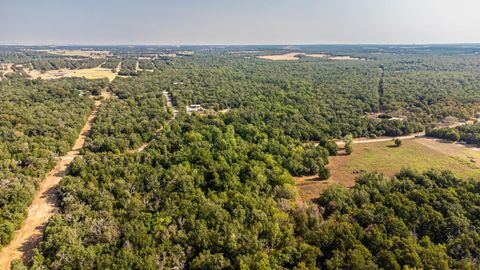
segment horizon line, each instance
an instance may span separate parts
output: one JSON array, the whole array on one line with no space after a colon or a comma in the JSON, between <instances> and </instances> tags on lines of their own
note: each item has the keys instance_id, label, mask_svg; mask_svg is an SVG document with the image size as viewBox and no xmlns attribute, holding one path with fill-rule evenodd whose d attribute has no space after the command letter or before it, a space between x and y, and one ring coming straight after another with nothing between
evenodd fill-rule
<instances>
[{"instance_id":1,"label":"horizon line","mask_svg":"<svg viewBox=\"0 0 480 270\"><path fill-rule=\"evenodd\" d=\"M245 43L233 44L235 43L228 44L224 44L220 43L216 44L200 44L189 43L173 44L125 44L119 43L103 44L99 43L95 44L89 44L61 43L41 44L17 43L0 43L0 46L28 46L35 47L48 46L52 47L61 46L90 46L105 47L112 46L125 47L146 46L169 47L173 47L202 46L206 47L219 46L225 47L242 46L424 46L447 45L480 45L480 42L441 42L437 43L433 42L431 43L293 43L287 44L277 43L265 44Z\"/></svg>"}]
</instances>

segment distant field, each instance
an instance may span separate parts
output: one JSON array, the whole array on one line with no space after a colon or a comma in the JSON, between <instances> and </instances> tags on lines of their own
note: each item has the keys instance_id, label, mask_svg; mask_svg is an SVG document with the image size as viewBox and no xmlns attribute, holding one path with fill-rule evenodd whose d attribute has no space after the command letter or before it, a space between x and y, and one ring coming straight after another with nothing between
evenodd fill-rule
<instances>
[{"instance_id":1,"label":"distant field","mask_svg":"<svg viewBox=\"0 0 480 270\"><path fill-rule=\"evenodd\" d=\"M75 70L71 76L72 77L84 77L88 79L93 79L106 78L110 81L113 81L117 75L116 73L113 73L111 69L102 68L96 67L97 68Z\"/></svg>"},{"instance_id":2,"label":"distant field","mask_svg":"<svg viewBox=\"0 0 480 270\"><path fill-rule=\"evenodd\" d=\"M110 55L112 54L108 51L104 51L84 50L48 50L47 52L51 54L67 56L76 56L87 57L98 58L105 57Z\"/></svg>"},{"instance_id":3,"label":"distant field","mask_svg":"<svg viewBox=\"0 0 480 270\"><path fill-rule=\"evenodd\" d=\"M313 54L309 54L298 52L291 52L293 53L288 53L277 55L271 55L257 56L257 58L265 60L278 61L292 61L299 60L301 56L302 57L319 58L323 58L331 60L364 60L362 59L349 56L334 56L326 54L320 53Z\"/></svg>"},{"instance_id":4,"label":"distant field","mask_svg":"<svg viewBox=\"0 0 480 270\"><path fill-rule=\"evenodd\" d=\"M258 56L257 58L266 60L277 61L288 61L297 60L299 59L298 55L305 55L301 53L296 52L298 53L289 53L278 55L274 55Z\"/></svg>"},{"instance_id":5,"label":"distant field","mask_svg":"<svg viewBox=\"0 0 480 270\"><path fill-rule=\"evenodd\" d=\"M382 173L389 177L393 176L403 168L413 168L421 171L430 169L451 170L456 175L462 178L480 177L480 149L459 144L447 143L440 140L425 138L417 138L419 139L404 140L402 146L398 147L393 147L393 142L383 142L364 144L355 144L353 153L349 156L338 156L330 157L330 162L329 166L332 176L326 181L318 181L315 176L309 177L296 178L297 188L301 196L304 201L317 197L329 184L338 183L348 186L353 186L355 183L355 178L364 172L377 172Z\"/></svg>"},{"instance_id":6,"label":"distant field","mask_svg":"<svg viewBox=\"0 0 480 270\"><path fill-rule=\"evenodd\" d=\"M96 67L95 68L72 70L67 69L53 70L47 71L43 73L37 70L25 70L29 76L34 79L38 78L45 79L55 79L65 77L83 77L89 79L97 79L106 78L111 81L118 75L110 69L104 68Z\"/></svg>"}]
</instances>

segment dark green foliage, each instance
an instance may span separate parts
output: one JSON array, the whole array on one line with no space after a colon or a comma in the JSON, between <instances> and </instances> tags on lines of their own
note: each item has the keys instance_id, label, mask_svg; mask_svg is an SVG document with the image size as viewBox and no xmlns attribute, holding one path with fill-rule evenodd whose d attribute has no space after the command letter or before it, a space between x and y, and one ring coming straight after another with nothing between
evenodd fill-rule
<instances>
[{"instance_id":1,"label":"dark green foliage","mask_svg":"<svg viewBox=\"0 0 480 270\"><path fill-rule=\"evenodd\" d=\"M330 177L331 173L330 175L330 170L325 166L324 166L319 169L319 176L320 180L326 180Z\"/></svg>"},{"instance_id":2,"label":"dark green foliage","mask_svg":"<svg viewBox=\"0 0 480 270\"><path fill-rule=\"evenodd\" d=\"M397 138L394 140L394 143L396 147L400 147L402 144L402 140L401 140Z\"/></svg>"},{"instance_id":3,"label":"dark green foliage","mask_svg":"<svg viewBox=\"0 0 480 270\"><path fill-rule=\"evenodd\" d=\"M85 148L90 151L99 152L112 152L117 153L124 152L129 149L137 148L143 143L152 140L157 130L165 124L165 120L171 117L166 111L163 99L163 95L156 85L158 80L155 78L143 78L135 81L131 81L123 79L117 79L110 85L110 89L118 98L114 97L104 102L102 108L98 114L90 135L86 142Z\"/></svg>"},{"instance_id":4,"label":"dark green foliage","mask_svg":"<svg viewBox=\"0 0 480 270\"><path fill-rule=\"evenodd\" d=\"M55 156L63 154L69 151L93 106L93 101L88 98L90 92L94 92L104 86L104 81L88 81L81 79L63 79L55 81L6 81L0 82L0 220L0 247L9 242L13 231L17 229L25 217L27 207L30 203L38 183L55 164Z\"/></svg>"},{"instance_id":5,"label":"dark green foliage","mask_svg":"<svg viewBox=\"0 0 480 270\"><path fill-rule=\"evenodd\" d=\"M432 129L427 131L427 136L444 139L454 141L458 141L460 140L470 144L480 145L480 124L468 124L456 127L457 128L444 128Z\"/></svg>"},{"instance_id":6,"label":"dark green foliage","mask_svg":"<svg viewBox=\"0 0 480 270\"><path fill-rule=\"evenodd\" d=\"M479 182L464 182L454 177L451 173L430 171L423 174L407 170L403 170L393 180L386 180L380 175L366 175L357 180L357 185L350 190L340 186L333 186L326 189L318 201L324 212L323 218L311 213L298 210L293 215L297 223L295 227L299 234L306 243L318 247L324 255L318 258L319 263L329 269L336 268L347 269L399 269L403 267L431 269L469 269L479 267L478 262L480 254L480 236L478 232L478 205L480 205Z\"/></svg>"},{"instance_id":7,"label":"dark green foliage","mask_svg":"<svg viewBox=\"0 0 480 270\"><path fill-rule=\"evenodd\" d=\"M104 61L104 59L77 59L73 60L69 59L53 59L49 60L32 61L31 64L32 68L37 70L44 71L62 69L79 69L92 68L100 66Z\"/></svg>"},{"instance_id":8,"label":"dark green foliage","mask_svg":"<svg viewBox=\"0 0 480 270\"><path fill-rule=\"evenodd\" d=\"M293 62L272 62L255 59L255 54L231 54L227 51L200 50L190 57L159 57L170 50L109 47L117 56L108 59L103 66L114 69L122 59L121 75L136 75L130 78L117 78L109 87L114 96L102 104L86 146L84 158L73 160L70 174L60 183L61 213L50 220L33 260L32 269L401 269L477 269L480 250L479 221L480 187L477 182L459 180L449 173L403 171L390 181L379 175L363 175L351 190L338 185L327 188L314 204L295 204L296 192L292 176L317 175L322 179L328 179L328 156L338 154L336 140L345 136L347 154L352 153L353 137L390 135L397 136L421 131L424 125L438 122L448 116L468 118L477 113L480 102L478 83L479 58L475 56L412 53L371 54L359 49L349 49L351 54L370 59L366 61L333 61L304 58ZM9 143L0 144L1 171L7 171L8 188L1 190L1 238L5 243L22 218L38 180L53 164L53 154L66 151L92 107L91 101L78 93L98 94L105 81L89 84L82 80L63 80L48 82L11 80L1 83L2 97L14 114L0 113L0 126ZM22 63L38 60L43 54L22 52L6 53L0 50L0 58ZM230 109L227 113L186 115L185 105L198 104L212 111ZM174 121L166 107L162 91L169 91L181 112ZM475 127L458 127L459 135L473 137L478 133ZM126 152L147 142L152 142L141 154ZM157 69L152 72L136 72L137 60L141 69ZM141 55L151 55L156 60L136 59ZM345 49L335 47L337 55L346 55ZM35 118L27 113L31 110L39 114ZM22 265L16 262L15 269L22 269ZM320 50L306 46L305 50Z\"/></svg>"}]
</instances>

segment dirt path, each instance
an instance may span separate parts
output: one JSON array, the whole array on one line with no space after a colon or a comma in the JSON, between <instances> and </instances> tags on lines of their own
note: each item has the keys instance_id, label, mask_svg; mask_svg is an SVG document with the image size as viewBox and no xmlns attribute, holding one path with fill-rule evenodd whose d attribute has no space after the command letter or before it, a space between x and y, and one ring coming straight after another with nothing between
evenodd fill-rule
<instances>
[{"instance_id":1,"label":"dirt path","mask_svg":"<svg viewBox=\"0 0 480 270\"><path fill-rule=\"evenodd\" d=\"M165 97L167 102L166 104L166 108L173 108L173 115L172 119L169 120L168 123L169 124L176 118L179 112L178 108L177 107L173 105L171 95L168 91L164 91L163 94ZM149 142L143 144L139 147L138 148L127 151L127 153L138 153L144 151L145 149L153 140ZM164 126L161 127L161 128L156 131L157 136L162 130L163 130Z\"/></svg>"},{"instance_id":2,"label":"dirt path","mask_svg":"<svg viewBox=\"0 0 480 270\"><path fill-rule=\"evenodd\" d=\"M88 118L88 119L81 131L72 148L67 154L61 157L56 165L48 174L45 179L41 182L38 190L34 197L32 202L27 211L28 215L21 228L15 232L11 242L0 251L0 270L5 270L10 269L11 262L15 259L21 259L26 263L30 260L34 249L40 241L42 237L43 231L50 217L54 214L58 212L59 206L56 188L62 178L68 174L69 166L73 159L80 156L80 152L91 129L94 120L102 101L97 100L95 103L95 108ZM109 96L105 93L102 93L102 96Z\"/></svg>"},{"instance_id":3,"label":"dirt path","mask_svg":"<svg viewBox=\"0 0 480 270\"><path fill-rule=\"evenodd\" d=\"M398 139L403 140L420 138L425 137L426 133L424 132L418 132L420 133L416 133L408 135L403 136L391 137L382 137L373 139L363 138L357 138L353 140L353 144L375 143L390 141L394 139ZM455 123L448 126L450 128L454 128L465 124L463 123ZM337 145L342 146L346 144L341 140L336 141Z\"/></svg>"},{"instance_id":4,"label":"dirt path","mask_svg":"<svg viewBox=\"0 0 480 270\"><path fill-rule=\"evenodd\" d=\"M390 141L396 138L402 140L412 139L416 138L423 137L425 136L425 132L418 132L420 133L415 133L410 135L394 137L384 137L372 139L362 138L358 138L353 140L353 144L376 143L379 142L383 142ZM345 144L342 140L335 142L340 146L345 145Z\"/></svg>"},{"instance_id":5,"label":"dirt path","mask_svg":"<svg viewBox=\"0 0 480 270\"><path fill-rule=\"evenodd\" d=\"M117 66L116 69L116 73L120 72L122 65L122 61L120 61Z\"/></svg>"}]
</instances>

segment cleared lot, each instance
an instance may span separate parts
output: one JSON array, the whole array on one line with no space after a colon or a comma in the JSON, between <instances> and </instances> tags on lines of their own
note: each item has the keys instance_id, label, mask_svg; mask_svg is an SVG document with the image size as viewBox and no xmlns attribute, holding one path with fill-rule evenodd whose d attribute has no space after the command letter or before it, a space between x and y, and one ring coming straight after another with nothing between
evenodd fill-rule
<instances>
[{"instance_id":1,"label":"cleared lot","mask_svg":"<svg viewBox=\"0 0 480 270\"><path fill-rule=\"evenodd\" d=\"M418 139L404 140L401 147L394 147L392 141L360 144L355 144L353 153L350 156L342 155L331 157L329 167L332 176L326 181L319 181L315 176L296 178L296 185L300 195L304 201L317 197L329 184L338 183L350 187L355 184L355 178L361 174L367 172L379 172L389 177L393 176L403 168L413 168L421 171L431 169L450 170L456 175L462 178L480 177L480 148L453 143L427 138L416 138Z\"/></svg>"}]
</instances>

